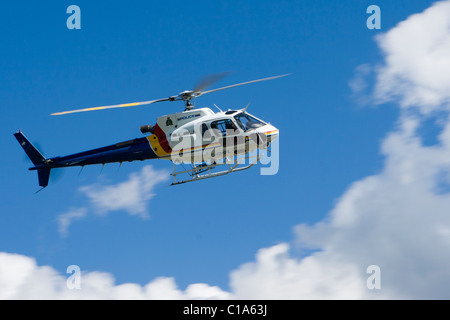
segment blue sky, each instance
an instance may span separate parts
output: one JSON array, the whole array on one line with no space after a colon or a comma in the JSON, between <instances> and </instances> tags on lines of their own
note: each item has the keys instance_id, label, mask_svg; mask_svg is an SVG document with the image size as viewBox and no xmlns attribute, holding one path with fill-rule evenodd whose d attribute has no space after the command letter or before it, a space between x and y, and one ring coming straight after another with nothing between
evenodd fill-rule
<instances>
[{"instance_id":1,"label":"blue sky","mask_svg":"<svg viewBox=\"0 0 450 320\"><path fill-rule=\"evenodd\" d=\"M0 251L34 258L39 266L50 266L64 276L67 266L75 264L87 272L99 271L113 274L116 284L131 283L144 285L159 277L173 277L181 290L194 283L204 283L230 291L230 272L253 260L259 249L290 242L290 256L299 259L310 252L295 245L296 226L324 221L353 182L382 172L385 159L380 147L399 119L398 101L388 100L381 105L360 102L349 84L362 64L371 64L372 72L365 79L371 88L375 85L374 69L383 63L383 55L375 39L413 14L422 12L431 5L430 1L205 1L79 1L11 2L3 4L0 16L0 97L2 112L0 127L3 156L0 160L1 183ZM183 105L177 102L54 117L50 113L79 108L163 98L194 87L202 76L223 71L234 71L215 85L220 86L291 72L289 77L213 93L196 100L197 107L242 108L250 102L249 112L275 125L280 131L280 170L275 176L261 176L258 168L215 179L169 187L169 177L146 190L154 196L143 202L148 219L123 209L101 212L84 190L103 190L130 180L131 175L143 175L148 165L156 172L172 169L171 163L164 161L138 162L89 167L55 170L48 188L39 193L36 174L27 170L30 163L12 134L20 129L48 157L69 154L142 136L138 126L155 123L157 116L183 110ZM382 13L381 30L368 30L366 7L377 3ZM71 3L81 7L81 30L68 30L66 9ZM58 216L83 208L85 215L71 223L65 235L58 231ZM432 145L438 131L431 119L418 132Z\"/></svg>"}]
</instances>

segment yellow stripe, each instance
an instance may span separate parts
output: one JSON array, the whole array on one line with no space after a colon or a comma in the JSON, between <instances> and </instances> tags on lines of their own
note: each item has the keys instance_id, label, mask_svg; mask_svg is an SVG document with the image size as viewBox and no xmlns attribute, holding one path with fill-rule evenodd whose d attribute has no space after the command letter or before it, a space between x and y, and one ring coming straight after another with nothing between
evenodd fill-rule
<instances>
[{"instance_id":1,"label":"yellow stripe","mask_svg":"<svg viewBox=\"0 0 450 320\"><path fill-rule=\"evenodd\" d=\"M119 107L123 107L136 106L140 104L141 103L135 102L137 103L130 103L124 104L120 104Z\"/></svg>"},{"instance_id":2,"label":"yellow stripe","mask_svg":"<svg viewBox=\"0 0 450 320\"><path fill-rule=\"evenodd\" d=\"M136 102L134 103L121 104L117 105L105 106L96 107L81 109L74 110L61 112L55 113L50 114L52 115L61 115L75 113L81 112L92 111L107 109L111 108L128 107L140 105L142 103Z\"/></svg>"},{"instance_id":3,"label":"yellow stripe","mask_svg":"<svg viewBox=\"0 0 450 320\"><path fill-rule=\"evenodd\" d=\"M168 155L170 155L170 153L165 152L163 148L161 146L159 142L159 140L155 134L151 134L153 135L147 137L148 140L153 150L159 158L160 157L164 157Z\"/></svg>"}]
</instances>

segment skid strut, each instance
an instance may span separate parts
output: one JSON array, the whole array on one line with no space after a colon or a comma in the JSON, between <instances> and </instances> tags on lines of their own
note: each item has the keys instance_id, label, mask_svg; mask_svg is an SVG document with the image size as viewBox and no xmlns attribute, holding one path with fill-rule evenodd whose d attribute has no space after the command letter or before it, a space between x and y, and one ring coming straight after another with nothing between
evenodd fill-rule
<instances>
[{"instance_id":1,"label":"skid strut","mask_svg":"<svg viewBox=\"0 0 450 320\"><path fill-rule=\"evenodd\" d=\"M195 165L195 163L191 163L192 167L191 169L184 170L180 171L176 171L176 163L173 164L173 173L171 173L174 179L171 185L175 185L216 177L248 169L257 163L260 159L262 155L258 155L256 156L248 156L231 161L226 160L224 163L213 163L209 164L203 163L204 164ZM184 180L178 180L177 176L184 174L192 177ZM254 157L254 161L246 165L242 165L246 159L248 160ZM215 169L224 166L227 168L221 171L212 171Z\"/></svg>"}]
</instances>

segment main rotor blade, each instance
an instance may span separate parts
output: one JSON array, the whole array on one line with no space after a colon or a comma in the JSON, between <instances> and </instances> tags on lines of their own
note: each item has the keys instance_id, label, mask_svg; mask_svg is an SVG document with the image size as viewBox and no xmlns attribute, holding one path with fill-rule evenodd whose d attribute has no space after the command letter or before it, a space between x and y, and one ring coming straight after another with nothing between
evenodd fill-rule
<instances>
[{"instance_id":1,"label":"main rotor blade","mask_svg":"<svg viewBox=\"0 0 450 320\"><path fill-rule=\"evenodd\" d=\"M271 80L283 77L290 75L291 74L286 74L282 75L274 76L271 77L254 80L236 84L219 88L205 91L200 93L200 95L226 89L238 86L264 81Z\"/></svg>"},{"instance_id":2,"label":"main rotor blade","mask_svg":"<svg viewBox=\"0 0 450 320\"><path fill-rule=\"evenodd\" d=\"M121 104L105 106L96 107L80 109L53 113L50 115L61 115L75 113L91 111L109 109L115 108L130 107L142 105L146 105L158 102L167 101L171 100L169 98L166 98L162 99L148 101L138 102Z\"/></svg>"},{"instance_id":3,"label":"main rotor blade","mask_svg":"<svg viewBox=\"0 0 450 320\"><path fill-rule=\"evenodd\" d=\"M193 88L193 92L200 92L218 81L229 75L232 72L221 72L223 73L218 73L205 76L204 76L195 88L194 90Z\"/></svg>"}]
</instances>

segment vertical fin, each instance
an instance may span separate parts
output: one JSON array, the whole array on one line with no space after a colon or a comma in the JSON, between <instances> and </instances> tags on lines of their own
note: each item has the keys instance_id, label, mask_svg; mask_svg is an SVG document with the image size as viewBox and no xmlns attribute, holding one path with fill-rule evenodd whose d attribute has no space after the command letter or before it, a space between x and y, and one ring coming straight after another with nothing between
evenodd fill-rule
<instances>
[{"instance_id":1,"label":"vertical fin","mask_svg":"<svg viewBox=\"0 0 450 320\"><path fill-rule=\"evenodd\" d=\"M42 168L44 169L39 169L38 172L39 186L40 186L44 188L48 185L48 183L50 175L50 168Z\"/></svg>"},{"instance_id":2,"label":"vertical fin","mask_svg":"<svg viewBox=\"0 0 450 320\"><path fill-rule=\"evenodd\" d=\"M30 143L28 139L25 137L21 131L19 131L13 135L15 136L15 137L22 147L32 162L35 166L41 164L45 161L45 157L38 151L34 145Z\"/></svg>"},{"instance_id":3,"label":"vertical fin","mask_svg":"<svg viewBox=\"0 0 450 320\"><path fill-rule=\"evenodd\" d=\"M46 159L28 139L24 135L21 131L16 132L18 133L13 134L22 147L32 162L36 166L44 164ZM51 168L47 167L44 167L37 170L38 174L39 186L45 188L48 184L50 173Z\"/></svg>"}]
</instances>

